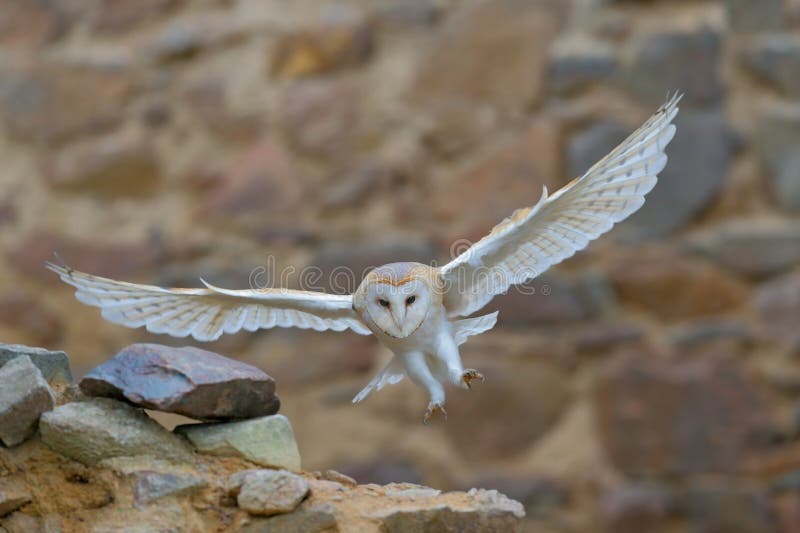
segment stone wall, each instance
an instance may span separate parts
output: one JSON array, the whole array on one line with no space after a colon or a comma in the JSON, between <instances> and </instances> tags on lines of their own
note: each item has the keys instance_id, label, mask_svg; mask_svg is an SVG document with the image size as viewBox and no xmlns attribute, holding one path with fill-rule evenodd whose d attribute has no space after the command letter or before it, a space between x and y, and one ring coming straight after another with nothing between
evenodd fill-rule
<instances>
[{"instance_id":1,"label":"stone wall","mask_svg":"<svg viewBox=\"0 0 800 533\"><path fill-rule=\"evenodd\" d=\"M425 428L419 423L426 398L407 382L384 390L360 406L349 402L386 357L372 340L354 335L277 331L223 338L209 348L264 368L274 377L308 469L336 468L363 482L412 481L444 489L486 486L526 503L531 531L664 531L687 522L697 531L796 531L800 518L800 333L800 102L800 4L795 0L631 1L281 0L0 0L0 340L66 349L79 376L132 341L189 344L107 324L41 266L56 250L69 265L100 275L159 284L196 287L198 275L217 285L246 288L253 272L316 265L328 273L341 264L355 270L391 260L446 260L459 239L476 240L500 219L581 173L653 112L671 90L685 91L668 165L642 211L589 249L532 283L536 296L510 294L491 303L501 314L498 328L463 345L464 361L487 375L485 386L449 393L448 420Z\"/></svg>"}]
</instances>

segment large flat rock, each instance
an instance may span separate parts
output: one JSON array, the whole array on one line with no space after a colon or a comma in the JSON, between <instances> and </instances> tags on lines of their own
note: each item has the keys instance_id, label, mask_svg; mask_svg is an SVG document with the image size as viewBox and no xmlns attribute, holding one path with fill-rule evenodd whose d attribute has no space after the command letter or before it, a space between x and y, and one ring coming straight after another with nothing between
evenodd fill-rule
<instances>
[{"instance_id":1,"label":"large flat rock","mask_svg":"<svg viewBox=\"0 0 800 533\"><path fill-rule=\"evenodd\" d=\"M144 408L179 414L201 420L221 420L254 418L276 413L281 405L275 393L275 381L260 369L205 350L191 347L176 348L155 344L134 344L125 348L109 361L97 367L80 381L81 390L88 395L124 400Z\"/></svg>"},{"instance_id":2,"label":"large flat rock","mask_svg":"<svg viewBox=\"0 0 800 533\"><path fill-rule=\"evenodd\" d=\"M42 348L31 347L22 345L0 343L0 367L12 360L24 356L29 357L33 364L38 368L45 379L51 383L56 382L71 383L73 378L70 369L68 355L62 351L53 351Z\"/></svg>"}]
</instances>

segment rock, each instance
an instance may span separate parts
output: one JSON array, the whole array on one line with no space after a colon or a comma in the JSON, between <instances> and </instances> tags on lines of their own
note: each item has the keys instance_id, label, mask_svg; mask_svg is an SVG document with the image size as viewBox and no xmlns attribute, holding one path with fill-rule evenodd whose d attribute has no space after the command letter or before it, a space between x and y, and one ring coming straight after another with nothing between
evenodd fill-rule
<instances>
[{"instance_id":1,"label":"rock","mask_svg":"<svg viewBox=\"0 0 800 533\"><path fill-rule=\"evenodd\" d=\"M31 496L23 484L12 479L13 478L0 478L0 517L3 517L19 509L32 501Z\"/></svg>"},{"instance_id":2,"label":"rock","mask_svg":"<svg viewBox=\"0 0 800 533\"><path fill-rule=\"evenodd\" d=\"M32 2L25 0L5 0L0 15L0 46L7 49L19 48L24 49L38 48L58 38L66 28L68 21L65 13L59 7L57 2Z\"/></svg>"},{"instance_id":3,"label":"rock","mask_svg":"<svg viewBox=\"0 0 800 533\"><path fill-rule=\"evenodd\" d=\"M372 518L382 520L382 530L392 533L410 533L420 531L456 531L466 533L497 533L518 531L519 520L526 515L520 503L509 499L495 491L486 491L482 489L472 489L466 494L471 498L466 506L457 508L444 504L432 504L424 500L407 504L399 509L391 508L368 514Z\"/></svg>"},{"instance_id":4,"label":"rock","mask_svg":"<svg viewBox=\"0 0 800 533\"><path fill-rule=\"evenodd\" d=\"M238 506L253 515L262 516L268 516L292 512L309 493L309 484L304 478L285 470L250 470L234 474L230 479L227 486L229 493L237 499Z\"/></svg>"},{"instance_id":5,"label":"rock","mask_svg":"<svg viewBox=\"0 0 800 533\"><path fill-rule=\"evenodd\" d=\"M65 383L72 383L72 377L67 354L62 351L52 351L41 348L36 348L20 345L13 345L0 343L0 367L12 360L21 357L28 357L39 370L46 381L50 383L58 382Z\"/></svg>"},{"instance_id":6,"label":"rock","mask_svg":"<svg viewBox=\"0 0 800 533\"><path fill-rule=\"evenodd\" d=\"M158 158L154 148L141 134L124 132L105 136L101 138L77 143L56 153L46 164L44 173L49 183L54 187L77 192L89 192L111 197L142 196L155 192L161 183L161 175Z\"/></svg>"},{"instance_id":7,"label":"rock","mask_svg":"<svg viewBox=\"0 0 800 533\"><path fill-rule=\"evenodd\" d=\"M281 96L281 104L278 109L278 118L291 144L299 151L315 156L335 157L347 154L356 147L361 107L364 98L359 87L352 79L309 79L289 84Z\"/></svg>"},{"instance_id":8,"label":"rock","mask_svg":"<svg viewBox=\"0 0 800 533\"><path fill-rule=\"evenodd\" d=\"M98 3L97 9L91 22L92 29L100 33L117 34L126 32L145 22L164 15L172 8L179 4L182 0L103 0Z\"/></svg>"},{"instance_id":9,"label":"rock","mask_svg":"<svg viewBox=\"0 0 800 533\"><path fill-rule=\"evenodd\" d=\"M641 44L634 62L631 67L620 74L620 82L639 99L651 105L660 105L664 100L666 91L677 90L684 92L682 107L696 107L717 102L722 98L722 81L720 75L721 51L720 34L708 29L703 29L692 33L679 32L675 33L661 33L650 36ZM689 135L691 143L699 138Z\"/></svg>"},{"instance_id":10,"label":"rock","mask_svg":"<svg viewBox=\"0 0 800 533\"><path fill-rule=\"evenodd\" d=\"M745 64L755 76L768 83L785 96L796 98L800 96L800 39L793 35L786 34L767 35L751 44L744 52L743 59Z\"/></svg>"},{"instance_id":11,"label":"rock","mask_svg":"<svg viewBox=\"0 0 800 533\"><path fill-rule=\"evenodd\" d=\"M591 296L580 283L560 276L555 272L548 272L525 284L511 287L506 294L498 295L492 302L493 308L499 310L498 324L504 327L526 328L532 326L583 321L595 315L598 307Z\"/></svg>"},{"instance_id":12,"label":"rock","mask_svg":"<svg viewBox=\"0 0 800 533\"><path fill-rule=\"evenodd\" d=\"M352 478L363 484L373 483L380 485L392 483L405 483L420 484L423 480L422 474L409 462L402 459L382 456L374 459L339 465L337 468Z\"/></svg>"},{"instance_id":13,"label":"rock","mask_svg":"<svg viewBox=\"0 0 800 533\"><path fill-rule=\"evenodd\" d=\"M705 257L722 266L742 276L757 279L773 276L796 266L800 260L800 223L791 221L750 219L746 221L734 221L722 223L689 235L686 241L687 250Z\"/></svg>"},{"instance_id":14,"label":"rock","mask_svg":"<svg viewBox=\"0 0 800 533\"><path fill-rule=\"evenodd\" d=\"M726 313L743 304L747 296L747 289L740 281L707 262L666 251L646 251L638 250L629 254L618 254L607 266L607 272L622 305L630 305L642 309L664 321L682 321L692 317L710 316Z\"/></svg>"},{"instance_id":15,"label":"rock","mask_svg":"<svg viewBox=\"0 0 800 533\"><path fill-rule=\"evenodd\" d=\"M670 328L667 332L669 338L680 350L689 349L698 345L703 346L716 341L732 341L736 343L749 344L755 339L754 334L745 323L723 320L710 320L708 321L694 321Z\"/></svg>"},{"instance_id":16,"label":"rock","mask_svg":"<svg viewBox=\"0 0 800 533\"><path fill-rule=\"evenodd\" d=\"M328 17L316 26L303 28L283 35L275 45L269 61L271 75L280 78L289 79L322 74L359 66L369 60L374 48L374 36L372 27L367 20L356 11L352 11L341 5L336 9L330 9Z\"/></svg>"},{"instance_id":17,"label":"rock","mask_svg":"<svg viewBox=\"0 0 800 533\"><path fill-rule=\"evenodd\" d=\"M53 408L55 401L53 393L38 368L34 365L29 357L22 355L4 363L0 368L0 440L7 447L15 446L23 442L35 433L40 415Z\"/></svg>"},{"instance_id":18,"label":"rock","mask_svg":"<svg viewBox=\"0 0 800 533\"><path fill-rule=\"evenodd\" d=\"M191 108L193 112L212 133L223 139L239 142L249 142L262 135L263 123L261 113L249 111L234 110L226 98L226 79L212 77L201 80L187 87L183 94L183 99Z\"/></svg>"},{"instance_id":19,"label":"rock","mask_svg":"<svg viewBox=\"0 0 800 533\"><path fill-rule=\"evenodd\" d=\"M616 322L610 323L602 323L590 325L577 331L570 331L570 335L578 351L591 354L607 352L619 346L636 343L644 338L644 332L642 327L633 323L620 323Z\"/></svg>"},{"instance_id":20,"label":"rock","mask_svg":"<svg viewBox=\"0 0 800 533\"><path fill-rule=\"evenodd\" d=\"M5 69L0 77L0 116L9 134L18 139L33 142L58 142L78 134L103 131L118 123L123 115L123 110L134 88L129 75L116 66L81 65L61 65L40 63L31 68Z\"/></svg>"},{"instance_id":21,"label":"rock","mask_svg":"<svg viewBox=\"0 0 800 533\"><path fill-rule=\"evenodd\" d=\"M467 220L469 224L460 230L456 230L448 242L456 241L456 246L466 244L464 238L473 242L486 235L493 226L521 207L533 205L541 195L543 186L547 186L550 191L559 187L560 165L559 125L551 118L543 117L535 120L515 135L492 144L485 154L464 169L444 178L433 199L433 208L438 218L456 221ZM472 208L471 215L465 219L462 212L466 205ZM453 257L462 250L451 250L449 257Z\"/></svg>"},{"instance_id":22,"label":"rock","mask_svg":"<svg viewBox=\"0 0 800 533\"><path fill-rule=\"evenodd\" d=\"M557 480L536 476L527 477L519 475L495 476L480 479L471 485L481 487L491 487L510 498L523 504L528 517L545 517L555 509L566 506L570 499L569 489Z\"/></svg>"},{"instance_id":23,"label":"rock","mask_svg":"<svg viewBox=\"0 0 800 533\"><path fill-rule=\"evenodd\" d=\"M318 269L319 277L311 286L301 283L301 287L306 290L317 290L342 294L349 294L355 291L363 278L373 268L393 262L412 261L430 264L435 258L435 249L430 243L413 239L393 239L388 238L354 244L343 242L332 243L321 246L309 262L309 268Z\"/></svg>"},{"instance_id":24,"label":"rock","mask_svg":"<svg viewBox=\"0 0 800 533\"><path fill-rule=\"evenodd\" d=\"M193 424L178 426L175 431L189 439L199 452L213 455L238 456L260 465L275 468L284 468L294 471L300 471L300 457L290 422L284 415L274 415L240 422L212 424Z\"/></svg>"},{"instance_id":25,"label":"rock","mask_svg":"<svg viewBox=\"0 0 800 533\"><path fill-rule=\"evenodd\" d=\"M487 108L498 112L515 114L529 108L541 95L547 60L547 49L560 24L557 12L538 3L502 0L495 2L465 2L458 5L448 17L427 51L423 55L411 91L411 99L426 108L434 109L443 102L463 102L465 112L471 107L476 114Z\"/></svg>"},{"instance_id":26,"label":"rock","mask_svg":"<svg viewBox=\"0 0 800 533\"><path fill-rule=\"evenodd\" d=\"M739 364L732 360L721 358L708 358L686 362L666 361L645 354L637 357L625 356L613 360L597 380L595 391L595 411L601 440L612 463L626 475L668 475L677 474L728 473L741 471L746 456L765 444L772 431L770 414L760 394Z\"/></svg>"},{"instance_id":27,"label":"rock","mask_svg":"<svg viewBox=\"0 0 800 533\"><path fill-rule=\"evenodd\" d=\"M145 471L136 473L135 499L136 505L141 505L148 504L165 497L185 495L206 487L209 484L204 479L190 475L164 474L156 472Z\"/></svg>"},{"instance_id":28,"label":"rock","mask_svg":"<svg viewBox=\"0 0 800 533\"><path fill-rule=\"evenodd\" d=\"M778 530L772 511L769 497L762 488L743 483L739 486L698 484L689 488L685 497L690 531L707 532L754 533L770 533Z\"/></svg>"},{"instance_id":29,"label":"rock","mask_svg":"<svg viewBox=\"0 0 800 533\"><path fill-rule=\"evenodd\" d=\"M571 393L565 373L555 366L538 361L517 362L513 365L493 364L486 359L482 359L478 367L486 377L486 382L476 386L477 394L468 394L476 391L458 391L450 394L454 406L448 410L448 423L442 427L453 446L464 458L471 461L508 458L526 450L552 427L569 403ZM526 424L514 424L522 417L526 418Z\"/></svg>"},{"instance_id":30,"label":"rock","mask_svg":"<svg viewBox=\"0 0 800 533\"><path fill-rule=\"evenodd\" d=\"M614 230L614 235L621 240L637 240L661 238L684 228L707 208L719 194L725 182L735 147L735 140L728 128L721 110L695 110L683 108L677 117L676 124L679 132L666 150L670 161L660 175L656 187L648 195L644 206Z\"/></svg>"},{"instance_id":31,"label":"rock","mask_svg":"<svg viewBox=\"0 0 800 533\"><path fill-rule=\"evenodd\" d=\"M141 411L121 402L103 398L82 402L71 403L60 406L42 416L40 426L42 441L54 451L72 459L90 465L109 458L145 455L150 455L165 459L188 461L192 455L185 442L171 434Z\"/></svg>"},{"instance_id":32,"label":"rock","mask_svg":"<svg viewBox=\"0 0 800 533\"><path fill-rule=\"evenodd\" d=\"M37 344L50 345L59 342L62 338L64 327L58 315L31 293L25 290L17 288L4 293L0 295L0 324L19 330L29 335Z\"/></svg>"},{"instance_id":33,"label":"rock","mask_svg":"<svg viewBox=\"0 0 800 533\"><path fill-rule=\"evenodd\" d=\"M586 49L553 50L550 57L547 77L551 90L555 93L561 95L569 95L585 89L594 83L610 77L617 68L617 61L610 49L606 49L600 43L592 42L587 44Z\"/></svg>"},{"instance_id":34,"label":"rock","mask_svg":"<svg viewBox=\"0 0 800 533\"><path fill-rule=\"evenodd\" d=\"M673 497L665 488L658 486L650 486L643 484L632 484L610 490L603 494L599 502L601 522L604 526L603 530L616 533L638 533L644 531L659 531L658 527L668 518L674 504Z\"/></svg>"},{"instance_id":35,"label":"rock","mask_svg":"<svg viewBox=\"0 0 800 533\"><path fill-rule=\"evenodd\" d=\"M326 533L330 531L338 531L337 521L334 512L334 507L328 504L313 506L301 506L292 513L274 516L268 519L254 520L240 529L241 533Z\"/></svg>"},{"instance_id":36,"label":"rock","mask_svg":"<svg viewBox=\"0 0 800 533\"><path fill-rule=\"evenodd\" d=\"M800 107L776 107L767 112L759 124L756 145L761 161L769 175L772 195L778 205L787 211L800 212L800 182L797 178L800 172L800 159L797 152L796 147L800 141Z\"/></svg>"},{"instance_id":37,"label":"rock","mask_svg":"<svg viewBox=\"0 0 800 533\"><path fill-rule=\"evenodd\" d=\"M433 25L440 19L443 7L434 0L395 0L376 5L372 16L380 28L395 29L404 29L414 27L429 27Z\"/></svg>"},{"instance_id":38,"label":"rock","mask_svg":"<svg viewBox=\"0 0 800 533\"><path fill-rule=\"evenodd\" d=\"M214 48L218 50L224 46L235 42L241 38L244 30L234 19L225 17L224 11L211 13L197 13L186 15L166 25L155 32L145 36L140 45L140 55L148 61L164 63L191 60L205 50Z\"/></svg>"},{"instance_id":39,"label":"rock","mask_svg":"<svg viewBox=\"0 0 800 533\"><path fill-rule=\"evenodd\" d=\"M631 133L630 128L612 120L602 120L589 125L572 136L566 145L566 176L571 179L583 175L592 166L607 154Z\"/></svg>"},{"instance_id":40,"label":"rock","mask_svg":"<svg viewBox=\"0 0 800 533\"><path fill-rule=\"evenodd\" d=\"M800 274L794 273L778 278L760 286L755 293L753 304L761 321L761 325L770 340L778 340L787 346L800 348L800 330L798 329L797 318L800 314Z\"/></svg>"},{"instance_id":41,"label":"rock","mask_svg":"<svg viewBox=\"0 0 800 533\"><path fill-rule=\"evenodd\" d=\"M203 213L224 217L253 212L266 213L288 213L297 207L302 198L302 188L295 172L293 161L289 153L275 140L267 138L250 147L232 166L224 176L219 185L210 191Z\"/></svg>"},{"instance_id":42,"label":"rock","mask_svg":"<svg viewBox=\"0 0 800 533\"><path fill-rule=\"evenodd\" d=\"M725 0L728 16L733 29L744 32L772 31L784 27L784 8L785 2L782 0L764 0L759 2L756 9L749 0Z\"/></svg>"},{"instance_id":43,"label":"rock","mask_svg":"<svg viewBox=\"0 0 800 533\"><path fill-rule=\"evenodd\" d=\"M201 420L227 420L259 417L276 413L281 405L275 393L275 381L260 369L208 351L192 347L177 348L155 344L134 344L123 349L110 360L89 372L80 382L81 391L90 396L99 396L128 401L140 407L178 414Z\"/></svg>"}]
</instances>

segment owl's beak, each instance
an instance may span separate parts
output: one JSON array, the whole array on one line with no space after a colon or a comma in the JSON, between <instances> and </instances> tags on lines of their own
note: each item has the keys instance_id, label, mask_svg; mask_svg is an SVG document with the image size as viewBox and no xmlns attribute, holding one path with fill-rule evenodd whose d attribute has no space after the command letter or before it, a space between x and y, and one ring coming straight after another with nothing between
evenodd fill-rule
<instances>
[{"instance_id":1,"label":"owl's beak","mask_svg":"<svg viewBox=\"0 0 800 533\"><path fill-rule=\"evenodd\" d=\"M407 335L404 330L403 325L405 320L406 310L404 306L392 306L391 311L391 315L397 329L401 333L403 337Z\"/></svg>"}]
</instances>

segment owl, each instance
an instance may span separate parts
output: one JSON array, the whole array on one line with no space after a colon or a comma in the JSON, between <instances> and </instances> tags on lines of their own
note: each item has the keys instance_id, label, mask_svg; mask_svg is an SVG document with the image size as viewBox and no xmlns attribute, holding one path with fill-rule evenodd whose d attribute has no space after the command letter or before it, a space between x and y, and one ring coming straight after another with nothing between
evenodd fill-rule
<instances>
[{"instance_id":1,"label":"owl","mask_svg":"<svg viewBox=\"0 0 800 533\"><path fill-rule=\"evenodd\" d=\"M352 295L339 295L279 288L231 290L204 283L204 288L167 288L116 281L87 274L57 264L47 264L65 282L75 287L77 300L100 308L103 317L111 322L179 337L191 336L199 341L213 341L223 334L277 327L292 327L340 331L348 329L363 335L374 335L394 356L353 399L354 404L363 400L372 392L401 381L406 376L426 391L430 399L423 417L425 424L436 411L445 415L445 383L464 388L485 378L476 369L464 369L458 348L470 337L493 328L498 312L468 318L510 287L532 279L583 248L644 205L644 196L653 188L668 159L664 151L677 130L672 122L678 111L679 95L674 95L637 130L587 172L548 197L546 187L535 206L519 209L492 229L489 234L440 268L412 262L386 264L368 272Z\"/></svg>"}]
</instances>

